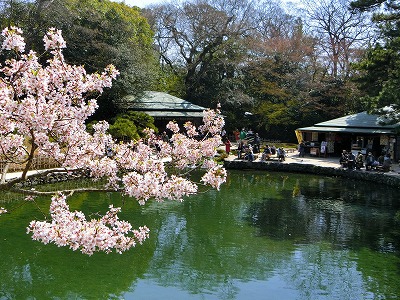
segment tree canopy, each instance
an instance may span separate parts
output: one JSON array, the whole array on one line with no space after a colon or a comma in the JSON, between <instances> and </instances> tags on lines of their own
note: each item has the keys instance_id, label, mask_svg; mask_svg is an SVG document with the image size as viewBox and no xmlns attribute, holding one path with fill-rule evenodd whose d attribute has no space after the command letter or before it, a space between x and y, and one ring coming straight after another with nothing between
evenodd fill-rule
<instances>
[{"instance_id":1,"label":"tree canopy","mask_svg":"<svg viewBox=\"0 0 400 300\"><path fill-rule=\"evenodd\" d=\"M151 89L158 85L159 72L158 61L152 46L153 42L153 33L147 21L141 14L139 9L128 6L124 4L111 1L85 0L59 0L49 1L45 0L27 1L4 1L4 6L0 16L3 24L15 25L23 29L28 47L39 52L44 51L41 38L50 27L60 29L69 45L64 54L67 61L71 64L84 65L86 70L93 72L100 70L110 63L114 64L120 71L120 75L111 89L105 92L99 99L100 106L94 117L99 120L108 119L115 116L118 112L113 102L129 94L138 94L145 90Z\"/></svg>"},{"instance_id":2,"label":"tree canopy","mask_svg":"<svg viewBox=\"0 0 400 300\"><path fill-rule=\"evenodd\" d=\"M111 62L119 69L121 74L110 89L105 91L98 100L99 108L90 120L110 120L120 113L114 102L128 94L136 95L146 90L154 90L166 92L206 107L213 107L220 103L227 122L227 131L243 126L243 121L271 138L282 137L281 132L274 126L285 126L285 140L295 140L293 129L299 126L307 126L319 121L361 111L379 101L373 94L361 101L356 100L369 89L356 88L353 80L356 76L360 84L365 73L361 67L352 67L364 55L364 51L380 37L370 21L370 9L384 4L392 14L396 11L392 1L357 1L359 8L350 10L351 0L331 0L303 1L300 12L289 10L279 1L229 0L188 0L177 2L167 2L142 9L111 1L87 0L37 0L33 1L11 0L2 2L0 9L0 20L5 26L16 25L24 29L28 47L38 51L42 48L40 37L51 27L60 28L69 43L64 55L69 63L85 66L88 71L95 72ZM249 119L244 116L249 112L256 117ZM374 19L383 18L377 12ZM378 41L383 48L383 38Z\"/></svg>"},{"instance_id":3,"label":"tree canopy","mask_svg":"<svg viewBox=\"0 0 400 300\"><path fill-rule=\"evenodd\" d=\"M338 117L345 114L358 112L363 109L355 99L361 95L350 80L354 75L351 66L363 53L365 47L371 39L368 21L361 12L354 14L349 9L350 1L334 0L323 0L304 3L302 16L288 13L279 1L251 1L185 0L178 4L173 2L153 6L143 11L155 33L156 48L160 56L162 68L181 78L184 85L178 95L192 102L208 107L220 103L227 120L228 131L244 126L250 126L273 139L279 136L287 140L295 140L294 129L298 126L310 125L316 122ZM249 119L245 118L247 111L255 117ZM282 125L287 134L282 136Z\"/></svg>"},{"instance_id":4,"label":"tree canopy","mask_svg":"<svg viewBox=\"0 0 400 300\"><path fill-rule=\"evenodd\" d=\"M352 8L356 10L365 11L374 11L373 19L380 31L380 39L369 48L364 58L354 66L359 72L355 80L366 93L364 101L370 111L383 114L383 122L398 122L400 119L400 70L399 72L400 60L399 52L400 46L400 7L398 1L370 1L361 0L352 2Z\"/></svg>"}]
</instances>

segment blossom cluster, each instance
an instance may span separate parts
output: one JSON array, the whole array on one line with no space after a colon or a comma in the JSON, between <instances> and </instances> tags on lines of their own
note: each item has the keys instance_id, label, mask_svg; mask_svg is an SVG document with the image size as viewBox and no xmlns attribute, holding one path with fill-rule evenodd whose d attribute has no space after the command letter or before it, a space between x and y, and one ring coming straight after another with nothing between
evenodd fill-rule
<instances>
[{"instance_id":1,"label":"blossom cluster","mask_svg":"<svg viewBox=\"0 0 400 300\"><path fill-rule=\"evenodd\" d=\"M214 158L217 149L222 143L220 134L225 122L218 110L208 110L204 112L203 124L197 128L189 122L185 123L183 131L177 123L172 122L166 127L173 132L169 142L159 140L151 130L146 130L146 138L128 143L117 143L107 132L109 125L104 120L93 126L94 133L90 133L86 130L85 121L98 107L96 99L87 99L87 95L101 94L105 88L109 88L119 73L112 65L106 67L102 73L87 74L83 66L71 66L65 62L62 51L66 46L61 31L51 28L44 38L45 49L52 55L45 66L41 64L36 53L32 51L25 55L25 45L20 29L11 27L3 30L3 49L18 53L17 58L7 60L0 67L0 157L8 162L25 164L36 154L53 158L63 167L70 169L81 169L88 170L93 178L107 178L106 188L121 191L144 205L150 198L160 202L165 199L182 201L184 197L197 193L199 184L207 185L218 189L226 179L226 171L215 163ZM95 251L109 252L113 249L120 253L145 240L148 235L148 228L144 226L135 231L130 224L118 220L117 216L118 208L111 207L108 213L101 219L86 220L82 212L70 212L63 195L58 195L52 198L50 210L51 221L32 221L28 229L34 239L46 244L52 242L60 246L66 246L90 255ZM201 168L205 174L199 183L193 183L189 178L187 169ZM0 213L4 213L7 209L1 208Z\"/></svg>"},{"instance_id":2,"label":"blossom cluster","mask_svg":"<svg viewBox=\"0 0 400 300\"><path fill-rule=\"evenodd\" d=\"M203 175L201 180L205 183L210 185L218 190L220 189L221 184L223 184L226 180L226 170L220 166L215 166L214 168L210 169L207 173Z\"/></svg>"},{"instance_id":3,"label":"blossom cluster","mask_svg":"<svg viewBox=\"0 0 400 300\"><path fill-rule=\"evenodd\" d=\"M85 120L96 111L97 104L95 99L85 99L84 95L94 91L101 93L104 88L111 86L112 81L118 75L118 71L112 66L108 66L102 74L87 74L84 68L80 66L71 66L65 63L63 55L61 51L52 52L53 56L45 67L40 64L36 53L32 51L27 54L22 54L25 47L20 29L11 28L3 30L3 49L11 49L20 53L20 60L14 59L7 60L0 70L1 79L0 84L0 139L2 146L0 155L14 162L25 161L25 155L33 149L26 141L27 138L31 140L40 155L50 156L61 162L66 161L70 164L79 160L79 155L90 153L94 154L93 150L101 146L101 140L95 144L91 141L93 137L86 132ZM45 40L48 47L60 49L65 46L60 32L53 29L48 32ZM67 145L67 151L63 147Z\"/></svg>"},{"instance_id":4,"label":"blossom cluster","mask_svg":"<svg viewBox=\"0 0 400 300\"><path fill-rule=\"evenodd\" d=\"M28 233L32 232L32 239L40 241L47 244L52 242L58 246L68 246L74 251L79 249L84 254L91 255L96 251L103 251L109 254L114 248L116 252L121 253L133 247L138 243L142 244L145 239L149 237L149 230L145 225L134 231L128 222L119 220L117 214L121 208L114 208L111 204L108 212L100 219L94 219L87 221L85 215L79 211L71 212L63 194L59 193L52 198L50 209L52 220L51 222L39 221L32 221L27 229Z\"/></svg>"},{"instance_id":5,"label":"blossom cluster","mask_svg":"<svg viewBox=\"0 0 400 300\"><path fill-rule=\"evenodd\" d=\"M61 30L57 30L54 28L50 28L48 33L47 33L43 39L45 48L45 50L48 50L66 48L66 43L62 36Z\"/></svg>"},{"instance_id":6,"label":"blossom cluster","mask_svg":"<svg viewBox=\"0 0 400 300\"><path fill-rule=\"evenodd\" d=\"M9 28L5 28L2 32L2 34L4 38L2 46L2 49L9 50L14 50L17 52L24 52L25 48L25 44L24 40L21 35L22 34L22 30L20 28L14 27L13 26Z\"/></svg>"}]
</instances>

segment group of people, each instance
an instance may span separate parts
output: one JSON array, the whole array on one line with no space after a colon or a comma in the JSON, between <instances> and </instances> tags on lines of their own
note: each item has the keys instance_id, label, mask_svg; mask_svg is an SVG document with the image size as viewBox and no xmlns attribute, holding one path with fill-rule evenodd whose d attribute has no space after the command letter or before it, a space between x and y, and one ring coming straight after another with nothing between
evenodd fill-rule
<instances>
[{"instance_id":1,"label":"group of people","mask_svg":"<svg viewBox=\"0 0 400 300\"><path fill-rule=\"evenodd\" d=\"M349 151L343 150L341 156L339 160L340 165L344 168L352 169L356 168L357 169L361 169L364 165L364 158L361 152L359 151L356 156L352 151Z\"/></svg>"},{"instance_id":2,"label":"group of people","mask_svg":"<svg viewBox=\"0 0 400 300\"><path fill-rule=\"evenodd\" d=\"M261 152L261 139L258 133L254 133L251 129L247 130L243 127L241 131L236 130L232 133L234 133L235 140L238 144L237 153L237 158L250 161L254 161L257 157L257 154ZM276 155L279 161L284 161L286 156L285 150L282 148L277 148L273 146L266 145L263 150L261 154L261 161L265 161ZM229 156L229 152L230 154L232 143L226 138L224 142L226 151Z\"/></svg>"},{"instance_id":3,"label":"group of people","mask_svg":"<svg viewBox=\"0 0 400 300\"><path fill-rule=\"evenodd\" d=\"M390 171L391 164L392 164L390 153L382 153L376 160L374 156L371 152L369 152L365 160L366 170L370 170L380 168L385 172Z\"/></svg>"},{"instance_id":4,"label":"group of people","mask_svg":"<svg viewBox=\"0 0 400 300\"><path fill-rule=\"evenodd\" d=\"M339 160L340 165L344 168L353 169L360 169L364 167L364 163L367 171L380 168L386 172L390 170L391 162L391 158L390 153L383 153L376 159L372 153L373 152L368 152L365 158L360 150L356 155L350 151L343 150L342 154Z\"/></svg>"},{"instance_id":5,"label":"group of people","mask_svg":"<svg viewBox=\"0 0 400 300\"><path fill-rule=\"evenodd\" d=\"M254 161L255 159L254 149L252 145L252 144L240 141L238 145L237 153L238 157L238 159L242 159L250 161Z\"/></svg>"},{"instance_id":6,"label":"group of people","mask_svg":"<svg viewBox=\"0 0 400 300\"><path fill-rule=\"evenodd\" d=\"M259 153L260 151L261 139L258 133L253 132L252 128L247 130L243 127L241 131L238 131L236 128L233 133L235 138L235 140L238 144L242 143L243 144L247 144L252 146L254 153Z\"/></svg>"},{"instance_id":7,"label":"group of people","mask_svg":"<svg viewBox=\"0 0 400 300\"><path fill-rule=\"evenodd\" d=\"M254 133L251 129L247 130L244 127L240 132L236 129L233 133L236 141L238 143L238 147L237 151L238 159L244 159L250 161L254 161L256 157L255 154L259 153L260 151L261 139L258 133Z\"/></svg>"},{"instance_id":8,"label":"group of people","mask_svg":"<svg viewBox=\"0 0 400 300\"><path fill-rule=\"evenodd\" d=\"M271 159L271 157L276 156L280 162L285 161L286 154L284 149L281 147L277 148L273 146L266 145L264 148L263 152L262 152L260 160L265 161ZM251 143L245 143L239 142L238 147L238 159L242 159L250 161L254 161L256 157L255 153L260 153L254 151L255 146L254 148Z\"/></svg>"},{"instance_id":9,"label":"group of people","mask_svg":"<svg viewBox=\"0 0 400 300\"><path fill-rule=\"evenodd\" d=\"M285 150L281 147L277 148L276 147L272 145L273 146L266 145L263 152L261 157L261 161L265 161L270 159L271 157L276 155L276 156L278 159L278 161L285 161L286 154Z\"/></svg>"}]
</instances>

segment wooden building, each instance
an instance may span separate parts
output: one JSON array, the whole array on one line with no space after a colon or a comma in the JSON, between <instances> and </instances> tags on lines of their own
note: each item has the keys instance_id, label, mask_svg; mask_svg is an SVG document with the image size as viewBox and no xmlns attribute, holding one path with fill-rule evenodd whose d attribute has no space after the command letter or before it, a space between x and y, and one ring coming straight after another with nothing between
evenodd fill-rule
<instances>
[{"instance_id":1,"label":"wooden building","mask_svg":"<svg viewBox=\"0 0 400 300\"><path fill-rule=\"evenodd\" d=\"M169 121L175 121L181 125L187 121L190 121L197 126L202 123L203 116L203 112L207 108L193 104L185 100L163 92L145 91L140 97L130 96L125 97L118 105L119 109L125 111L134 111L143 112L153 117L155 121L155 125L161 132L164 131Z\"/></svg>"},{"instance_id":2,"label":"wooden building","mask_svg":"<svg viewBox=\"0 0 400 300\"><path fill-rule=\"evenodd\" d=\"M304 142L306 146L306 151L312 154L319 155L339 155L344 150L356 152L360 151L364 154L370 151L377 157L383 152L389 152L395 161L400 160L400 138L398 131L400 127L399 123L391 125L381 125L379 122L379 116L364 112L359 113L319 123L309 127L299 128L295 131L299 143Z\"/></svg>"}]
</instances>

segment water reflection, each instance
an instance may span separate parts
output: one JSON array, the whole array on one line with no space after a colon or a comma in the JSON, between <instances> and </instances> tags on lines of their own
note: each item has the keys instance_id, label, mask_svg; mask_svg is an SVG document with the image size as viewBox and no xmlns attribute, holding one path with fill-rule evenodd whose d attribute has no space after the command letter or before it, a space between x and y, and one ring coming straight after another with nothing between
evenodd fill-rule
<instances>
[{"instance_id":1,"label":"water reflection","mask_svg":"<svg viewBox=\"0 0 400 300\"><path fill-rule=\"evenodd\" d=\"M399 203L394 201L396 197L396 189L391 190L384 187L372 186L372 192L365 192L364 188L371 188L371 184L360 186L360 182L350 181L342 181L339 186L337 180L329 178L311 180L308 184L300 184L300 180L296 180L292 193L282 188L279 197L272 196L264 197L263 201L253 202L249 210L248 222L257 227L260 235L278 239L289 239L303 243L314 243L320 241L327 241L337 248L349 248L354 250L367 246L374 250L389 252L396 252L399 248L398 233L394 229L398 227L394 220L394 214L399 208ZM278 201L284 197L287 201Z\"/></svg>"},{"instance_id":2,"label":"water reflection","mask_svg":"<svg viewBox=\"0 0 400 300\"><path fill-rule=\"evenodd\" d=\"M97 254L89 258L69 250L32 242L23 233L34 211L33 207L25 206L14 214L0 218L0 252L4 258L0 262L0 299L25 299L29 298L48 299L161 299L266 299L310 299L387 299L400 297L399 252L399 231L394 216L399 207L396 196L397 190L354 181L295 174L250 172L230 172L227 183L220 192L213 191L205 192L182 203L152 203L140 209L135 202L114 194L83 194L75 196L70 202L71 208L104 212L111 202L124 206L121 218L130 220L136 226L147 224L151 230L151 238L142 246L122 255L112 254Z\"/></svg>"}]
</instances>

